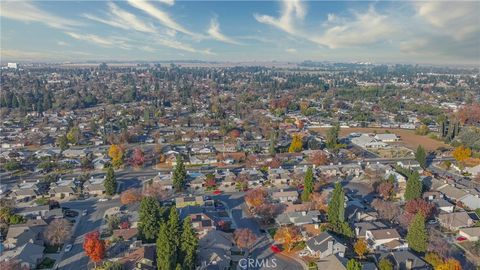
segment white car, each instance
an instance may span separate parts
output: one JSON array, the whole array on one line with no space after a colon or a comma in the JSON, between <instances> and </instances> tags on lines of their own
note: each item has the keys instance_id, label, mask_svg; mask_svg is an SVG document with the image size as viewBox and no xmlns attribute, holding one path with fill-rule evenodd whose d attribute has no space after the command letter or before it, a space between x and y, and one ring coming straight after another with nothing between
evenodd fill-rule
<instances>
[{"instance_id":1,"label":"white car","mask_svg":"<svg viewBox=\"0 0 480 270\"><path fill-rule=\"evenodd\" d=\"M72 244L68 244L67 246L66 244L65 251L65 252L69 252L72 248Z\"/></svg>"},{"instance_id":2,"label":"white car","mask_svg":"<svg viewBox=\"0 0 480 270\"><path fill-rule=\"evenodd\" d=\"M299 254L299 256L304 257L310 254L309 251L305 250L302 250Z\"/></svg>"},{"instance_id":3,"label":"white car","mask_svg":"<svg viewBox=\"0 0 480 270\"><path fill-rule=\"evenodd\" d=\"M83 210L82 212L82 216L86 216L88 213L88 211L87 210Z\"/></svg>"},{"instance_id":4,"label":"white car","mask_svg":"<svg viewBox=\"0 0 480 270\"><path fill-rule=\"evenodd\" d=\"M106 198L102 198L97 201L101 202L105 202L109 200Z\"/></svg>"}]
</instances>

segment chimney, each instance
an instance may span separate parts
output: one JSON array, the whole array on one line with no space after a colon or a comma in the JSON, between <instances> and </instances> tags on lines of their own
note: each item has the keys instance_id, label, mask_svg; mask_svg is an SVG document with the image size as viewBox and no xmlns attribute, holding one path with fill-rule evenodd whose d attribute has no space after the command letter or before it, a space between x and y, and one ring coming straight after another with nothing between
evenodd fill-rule
<instances>
[{"instance_id":1,"label":"chimney","mask_svg":"<svg viewBox=\"0 0 480 270\"><path fill-rule=\"evenodd\" d=\"M355 228L355 233L358 238L360 232L360 228L356 227Z\"/></svg>"},{"instance_id":2,"label":"chimney","mask_svg":"<svg viewBox=\"0 0 480 270\"><path fill-rule=\"evenodd\" d=\"M413 260L411 259L407 259L405 263L406 269L409 270L413 269Z\"/></svg>"}]
</instances>

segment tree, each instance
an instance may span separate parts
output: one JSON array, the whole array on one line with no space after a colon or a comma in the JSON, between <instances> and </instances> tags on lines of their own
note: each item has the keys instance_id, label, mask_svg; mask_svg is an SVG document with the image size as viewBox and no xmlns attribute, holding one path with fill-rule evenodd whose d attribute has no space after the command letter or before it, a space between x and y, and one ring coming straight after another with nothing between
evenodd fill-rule
<instances>
[{"instance_id":1,"label":"tree","mask_svg":"<svg viewBox=\"0 0 480 270\"><path fill-rule=\"evenodd\" d=\"M271 156L275 156L276 152L277 137L276 132L271 132L270 136L269 151L269 152Z\"/></svg>"},{"instance_id":2,"label":"tree","mask_svg":"<svg viewBox=\"0 0 480 270\"><path fill-rule=\"evenodd\" d=\"M427 248L427 233L425 227L425 220L424 216L420 213L417 213L413 219L408 229L407 237L406 239L411 249L418 252L425 252Z\"/></svg>"},{"instance_id":3,"label":"tree","mask_svg":"<svg viewBox=\"0 0 480 270\"><path fill-rule=\"evenodd\" d=\"M472 152L470 148L466 148L462 145L460 146L455 148L453 152L452 151L452 155L458 162L462 162L469 158L472 154Z\"/></svg>"},{"instance_id":4,"label":"tree","mask_svg":"<svg viewBox=\"0 0 480 270\"><path fill-rule=\"evenodd\" d=\"M101 269L106 270L124 270L124 266L123 264L119 262L114 262L108 261L104 263Z\"/></svg>"},{"instance_id":5,"label":"tree","mask_svg":"<svg viewBox=\"0 0 480 270\"><path fill-rule=\"evenodd\" d=\"M337 223L344 222L345 207L344 202L344 197L345 197L343 189L340 183L338 182L337 182L333 191L332 197L330 202L328 206L328 222L332 224L332 225L336 225Z\"/></svg>"},{"instance_id":6,"label":"tree","mask_svg":"<svg viewBox=\"0 0 480 270\"><path fill-rule=\"evenodd\" d=\"M72 226L70 222L68 220L64 219L55 219L50 222L50 223L46 228L44 231L44 236L45 238L49 244L54 246L58 246L64 243L70 238L72 230Z\"/></svg>"},{"instance_id":7,"label":"tree","mask_svg":"<svg viewBox=\"0 0 480 270\"><path fill-rule=\"evenodd\" d=\"M173 174L173 184L176 190L177 191L181 191L183 188L185 184L186 176L186 172L182 157L181 156L177 156L176 161L176 163Z\"/></svg>"},{"instance_id":8,"label":"tree","mask_svg":"<svg viewBox=\"0 0 480 270\"><path fill-rule=\"evenodd\" d=\"M309 156L309 161L317 166L324 165L328 164L329 160L328 156L322 151L320 150L312 152Z\"/></svg>"},{"instance_id":9,"label":"tree","mask_svg":"<svg viewBox=\"0 0 480 270\"><path fill-rule=\"evenodd\" d=\"M361 239L358 239L354 245L354 248L355 252L360 258L364 258L364 255L368 252L368 248L366 243L365 240Z\"/></svg>"},{"instance_id":10,"label":"tree","mask_svg":"<svg viewBox=\"0 0 480 270\"><path fill-rule=\"evenodd\" d=\"M183 223L183 227L181 237L181 241L180 250L181 258L183 258L183 270L191 270L195 269L195 265L196 257L198 246L198 239L192 227L190 217L187 217Z\"/></svg>"},{"instance_id":11,"label":"tree","mask_svg":"<svg viewBox=\"0 0 480 270\"><path fill-rule=\"evenodd\" d=\"M205 187L210 188L215 188L216 184L215 176L212 174L208 174L207 176L206 174L205 184L204 182Z\"/></svg>"},{"instance_id":12,"label":"tree","mask_svg":"<svg viewBox=\"0 0 480 270\"><path fill-rule=\"evenodd\" d=\"M434 252L427 252L425 256L425 261L432 265L435 269L436 268L444 262L443 258L438 254Z\"/></svg>"},{"instance_id":13,"label":"tree","mask_svg":"<svg viewBox=\"0 0 480 270\"><path fill-rule=\"evenodd\" d=\"M327 148L332 149L336 149L338 146L338 139L340 128L340 127L337 122L337 124L328 129L326 136L326 144Z\"/></svg>"},{"instance_id":14,"label":"tree","mask_svg":"<svg viewBox=\"0 0 480 270\"><path fill-rule=\"evenodd\" d=\"M141 194L138 189L131 188L121 193L120 198L120 202L125 205L134 203L140 201L142 197L141 198Z\"/></svg>"},{"instance_id":15,"label":"tree","mask_svg":"<svg viewBox=\"0 0 480 270\"><path fill-rule=\"evenodd\" d=\"M435 205L424 200L419 198L420 199L411 200L406 203L404 208L406 213L411 214L412 216L416 214L416 213L420 213L425 217L423 218L428 219L432 217L436 210Z\"/></svg>"},{"instance_id":16,"label":"tree","mask_svg":"<svg viewBox=\"0 0 480 270\"><path fill-rule=\"evenodd\" d=\"M328 193L326 192L313 192L311 196L311 202L314 209L319 210L323 212L326 212L327 210L327 205Z\"/></svg>"},{"instance_id":17,"label":"tree","mask_svg":"<svg viewBox=\"0 0 480 270\"><path fill-rule=\"evenodd\" d=\"M112 165L116 168L118 168L122 166L123 165L124 153L123 149L118 145L114 144L112 144L109 149L108 152L109 157L112 159Z\"/></svg>"},{"instance_id":18,"label":"tree","mask_svg":"<svg viewBox=\"0 0 480 270\"><path fill-rule=\"evenodd\" d=\"M299 134L294 134L292 138L292 141L289 147L288 151L289 153L293 153L302 151L303 147L303 143L301 138Z\"/></svg>"},{"instance_id":19,"label":"tree","mask_svg":"<svg viewBox=\"0 0 480 270\"><path fill-rule=\"evenodd\" d=\"M116 178L114 173L114 169L111 167L109 167L107 171L106 177L104 181L104 185L106 194L111 196L115 194L117 189L117 183Z\"/></svg>"},{"instance_id":20,"label":"tree","mask_svg":"<svg viewBox=\"0 0 480 270\"><path fill-rule=\"evenodd\" d=\"M379 214L380 218L387 220L391 222L401 214L401 210L400 207L392 202L382 200L378 199L374 199L371 205Z\"/></svg>"},{"instance_id":21,"label":"tree","mask_svg":"<svg viewBox=\"0 0 480 270\"><path fill-rule=\"evenodd\" d=\"M105 254L105 243L104 241L100 239L100 235L98 231L94 231L86 234L84 240L83 247L84 251L89 258L95 263L99 262L104 258Z\"/></svg>"},{"instance_id":22,"label":"tree","mask_svg":"<svg viewBox=\"0 0 480 270\"><path fill-rule=\"evenodd\" d=\"M453 258L448 258L450 259L445 260L445 262L439 265L434 269L436 270L462 270L462 268L461 263L457 260Z\"/></svg>"},{"instance_id":23,"label":"tree","mask_svg":"<svg viewBox=\"0 0 480 270\"><path fill-rule=\"evenodd\" d=\"M165 199L168 195L166 190L164 188L161 183L157 182L153 182L151 183L147 183L144 185L143 194L144 196L149 197L155 198L156 200L161 201Z\"/></svg>"},{"instance_id":24,"label":"tree","mask_svg":"<svg viewBox=\"0 0 480 270\"><path fill-rule=\"evenodd\" d=\"M388 200L391 198L394 190L394 186L393 183L387 181L383 181L377 188L377 192L384 198L382 199Z\"/></svg>"},{"instance_id":25,"label":"tree","mask_svg":"<svg viewBox=\"0 0 480 270\"><path fill-rule=\"evenodd\" d=\"M138 225L140 238L141 238L147 242L152 242L155 240L158 233L158 229L161 222L162 215L161 212L161 208L157 200L151 197L144 197L140 203L139 214L139 223Z\"/></svg>"},{"instance_id":26,"label":"tree","mask_svg":"<svg viewBox=\"0 0 480 270\"><path fill-rule=\"evenodd\" d=\"M234 231L233 238L237 246L242 249L249 248L255 242L257 238L256 235L249 229L245 228L243 229L237 229Z\"/></svg>"},{"instance_id":27,"label":"tree","mask_svg":"<svg viewBox=\"0 0 480 270\"><path fill-rule=\"evenodd\" d=\"M351 259L347 262L346 269L349 270L360 270L362 269L362 265L359 261L358 263L355 259Z\"/></svg>"},{"instance_id":28,"label":"tree","mask_svg":"<svg viewBox=\"0 0 480 270\"><path fill-rule=\"evenodd\" d=\"M280 205L269 203L265 203L263 204L258 206L254 209L256 214L260 217L262 222L264 223L268 223L274 219L278 214L281 207Z\"/></svg>"},{"instance_id":29,"label":"tree","mask_svg":"<svg viewBox=\"0 0 480 270\"><path fill-rule=\"evenodd\" d=\"M379 270L393 270L393 265L391 261L387 258L383 258L379 261L378 266Z\"/></svg>"},{"instance_id":30,"label":"tree","mask_svg":"<svg viewBox=\"0 0 480 270\"><path fill-rule=\"evenodd\" d=\"M157 263L158 269L166 270L169 269L174 269L176 265L176 260L177 256L176 251L176 246L173 244L169 235L168 225L166 223L162 223L160 226L156 243L157 255Z\"/></svg>"},{"instance_id":31,"label":"tree","mask_svg":"<svg viewBox=\"0 0 480 270\"><path fill-rule=\"evenodd\" d=\"M170 239L170 241L175 249L175 256L178 256L179 253L180 241L181 234L180 221L178 213L175 207L171 207L170 210L169 217L167 222L168 232ZM176 257L172 259L174 259L176 262L177 258Z\"/></svg>"},{"instance_id":32,"label":"tree","mask_svg":"<svg viewBox=\"0 0 480 270\"><path fill-rule=\"evenodd\" d=\"M78 127L72 127L69 131L66 136L68 142L72 144L77 144L79 142L81 135L81 133Z\"/></svg>"},{"instance_id":33,"label":"tree","mask_svg":"<svg viewBox=\"0 0 480 270\"><path fill-rule=\"evenodd\" d=\"M421 197L422 193L422 189L423 189L419 174L415 171L416 172L411 173L409 177L408 177L405 194L404 196L406 201L416 199Z\"/></svg>"},{"instance_id":34,"label":"tree","mask_svg":"<svg viewBox=\"0 0 480 270\"><path fill-rule=\"evenodd\" d=\"M426 153L424 148L420 145L418 145L415 155L415 158L417 162L419 162L420 165L424 170L426 167L427 162L426 157Z\"/></svg>"},{"instance_id":35,"label":"tree","mask_svg":"<svg viewBox=\"0 0 480 270\"><path fill-rule=\"evenodd\" d=\"M22 166L21 165L20 163L14 160L10 160L4 164L4 169L8 171L13 171L20 170Z\"/></svg>"},{"instance_id":36,"label":"tree","mask_svg":"<svg viewBox=\"0 0 480 270\"><path fill-rule=\"evenodd\" d=\"M281 226L276 232L274 238L275 241L282 243L286 251L290 251L293 247L295 243L301 240L301 234L297 226Z\"/></svg>"},{"instance_id":37,"label":"tree","mask_svg":"<svg viewBox=\"0 0 480 270\"><path fill-rule=\"evenodd\" d=\"M63 136L58 137L56 142L59 147L60 147L61 151L65 151L69 147L68 144L68 140L66 136L67 135L63 135Z\"/></svg>"},{"instance_id":38,"label":"tree","mask_svg":"<svg viewBox=\"0 0 480 270\"><path fill-rule=\"evenodd\" d=\"M314 178L313 171L311 167L308 167L305 175L304 182L304 188L301 197L303 202L310 201L312 192L313 194L314 186Z\"/></svg>"},{"instance_id":39,"label":"tree","mask_svg":"<svg viewBox=\"0 0 480 270\"><path fill-rule=\"evenodd\" d=\"M137 168L142 167L145 161L145 157L144 153L141 148L135 148L133 152L132 156L130 160L130 164L135 167Z\"/></svg>"},{"instance_id":40,"label":"tree","mask_svg":"<svg viewBox=\"0 0 480 270\"><path fill-rule=\"evenodd\" d=\"M244 197L245 201L249 207L255 208L260 206L260 205L264 204L266 199L267 193L263 188L255 188L257 189L252 189L246 192L245 196Z\"/></svg>"}]
</instances>

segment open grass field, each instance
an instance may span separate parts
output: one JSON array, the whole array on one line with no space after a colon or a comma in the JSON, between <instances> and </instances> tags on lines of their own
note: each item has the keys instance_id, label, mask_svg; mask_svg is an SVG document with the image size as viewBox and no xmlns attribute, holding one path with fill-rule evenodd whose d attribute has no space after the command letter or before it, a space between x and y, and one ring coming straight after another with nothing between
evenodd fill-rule
<instances>
[{"instance_id":1,"label":"open grass field","mask_svg":"<svg viewBox=\"0 0 480 270\"><path fill-rule=\"evenodd\" d=\"M345 137L351 133L384 133L388 131L395 134L401 138L400 142L392 143L395 144L402 145L410 149L414 150L419 146L417 145L421 145L428 151L433 151L441 147L450 148L450 146L440 141L435 140L426 136L416 135L414 130L410 130L389 128L341 128L340 133L340 137ZM312 131L316 131L323 135L325 135L328 128L316 128Z\"/></svg>"}]
</instances>

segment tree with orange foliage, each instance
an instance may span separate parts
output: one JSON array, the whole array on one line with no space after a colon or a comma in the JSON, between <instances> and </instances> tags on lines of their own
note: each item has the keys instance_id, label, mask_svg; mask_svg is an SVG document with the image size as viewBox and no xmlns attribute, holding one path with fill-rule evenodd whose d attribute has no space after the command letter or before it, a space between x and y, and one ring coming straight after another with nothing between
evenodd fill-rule
<instances>
[{"instance_id":1,"label":"tree with orange foliage","mask_svg":"<svg viewBox=\"0 0 480 270\"><path fill-rule=\"evenodd\" d=\"M328 194L325 192L313 192L311 195L311 202L313 203L313 207L318 210L325 212L326 212L328 207L327 204Z\"/></svg>"},{"instance_id":2,"label":"tree with orange foliage","mask_svg":"<svg viewBox=\"0 0 480 270\"><path fill-rule=\"evenodd\" d=\"M142 196L138 189L131 188L127 190L126 190L121 194L120 199L121 203L125 205L134 203L140 201Z\"/></svg>"},{"instance_id":3,"label":"tree with orange foliage","mask_svg":"<svg viewBox=\"0 0 480 270\"><path fill-rule=\"evenodd\" d=\"M109 149L108 152L109 157L112 159L112 165L116 168L118 168L123 165L124 157L124 152L123 148L116 144L112 144Z\"/></svg>"},{"instance_id":4,"label":"tree with orange foliage","mask_svg":"<svg viewBox=\"0 0 480 270\"><path fill-rule=\"evenodd\" d=\"M288 151L289 153L293 153L302 151L303 147L303 144L301 136L298 134L294 134L292 138L292 141L289 147Z\"/></svg>"},{"instance_id":5,"label":"tree with orange foliage","mask_svg":"<svg viewBox=\"0 0 480 270\"><path fill-rule=\"evenodd\" d=\"M309 161L314 164L318 166L323 165L325 165L329 163L329 159L327 155L322 151L318 150L320 151L313 151L309 156Z\"/></svg>"},{"instance_id":6,"label":"tree with orange foliage","mask_svg":"<svg viewBox=\"0 0 480 270\"><path fill-rule=\"evenodd\" d=\"M368 252L368 248L366 243L365 240L361 239L357 240L354 246L355 253L361 258L364 258L364 255Z\"/></svg>"},{"instance_id":7,"label":"tree with orange foliage","mask_svg":"<svg viewBox=\"0 0 480 270\"><path fill-rule=\"evenodd\" d=\"M470 157L472 153L470 148L466 148L462 145L463 146L456 147L452 153L453 157L459 162L463 162L464 161Z\"/></svg>"},{"instance_id":8,"label":"tree with orange foliage","mask_svg":"<svg viewBox=\"0 0 480 270\"><path fill-rule=\"evenodd\" d=\"M252 189L248 191L245 195L245 201L249 207L256 208L264 204L267 196L267 192L264 189L260 188L255 188L257 189Z\"/></svg>"},{"instance_id":9,"label":"tree with orange foliage","mask_svg":"<svg viewBox=\"0 0 480 270\"><path fill-rule=\"evenodd\" d=\"M233 238L237 246L241 249L250 248L256 240L257 238L255 234L249 229L245 228L246 229L237 229L234 231Z\"/></svg>"},{"instance_id":10,"label":"tree with orange foliage","mask_svg":"<svg viewBox=\"0 0 480 270\"><path fill-rule=\"evenodd\" d=\"M84 251L89 258L96 264L96 263L101 261L105 256L105 241L100 239L100 235L98 231L93 231L86 234L83 246Z\"/></svg>"},{"instance_id":11,"label":"tree with orange foliage","mask_svg":"<svg viewBox=\"0 0 480 270\"><path fill-rule=\"evenodd\" d=\"M436 270L462 270L462 267L459 261L455 259L451 258L450 258L446 260L445 261L443 264L438 265L435 269Z\"/></svg>"},{"instance_id":12,"label":"tree with orange foliage","mask_svg":"<svg viewBox=\"0 0 480 270\"><path fill-rule=\"evenodd\" d=\"M274 238L275 241L282 243L285 248L286 251L290 251L295 243L301 240L301 235L299 230L298 227L294 226L283 226L285 227L280 227L276 232Z\"/></svg>"}]
</instances>

